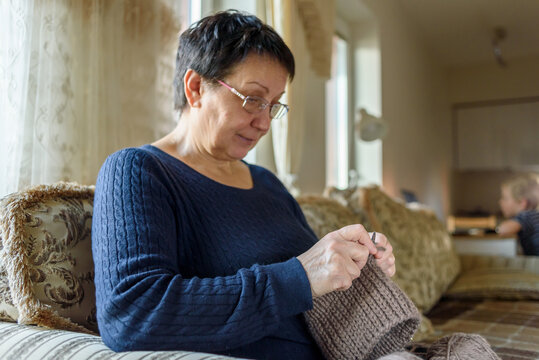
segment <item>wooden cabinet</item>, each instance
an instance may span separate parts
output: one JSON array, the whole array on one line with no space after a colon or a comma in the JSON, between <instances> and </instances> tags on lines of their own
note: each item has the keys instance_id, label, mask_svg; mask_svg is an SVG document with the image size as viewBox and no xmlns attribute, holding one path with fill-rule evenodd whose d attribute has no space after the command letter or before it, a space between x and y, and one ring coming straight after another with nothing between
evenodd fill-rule
<instances>
[{"instance_id":1,"label":"wooden cabinet","mask_svg":"<svg viewBox=\"0 0 539 360\"><path fill-rule=\"evenodd\" d=\"M460 170L494 170L501 169L534 170L539 169L539 100L517 103L488 103L475 105L459 106L454 107L455 135L455 147L456 167Z\"/></svg>"}]
</instances>

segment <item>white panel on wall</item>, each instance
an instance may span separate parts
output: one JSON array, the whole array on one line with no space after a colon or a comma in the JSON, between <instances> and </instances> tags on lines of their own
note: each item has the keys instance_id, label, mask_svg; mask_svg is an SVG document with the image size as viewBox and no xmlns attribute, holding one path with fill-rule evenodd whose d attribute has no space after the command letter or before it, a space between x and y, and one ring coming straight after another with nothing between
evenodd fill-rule
<instances>
[{"instance_id":1,"label":"white panel on wall","mask_svg":"<svg viewBox=\"0 0 539 360\"><path fill-rule=\"evenodd\" d=\"M456 133L456 143L457 167L461 170L524 169L532 170L539 168L539 100L521 103L491 104L482 104L476 107L464 107L455 109Z\"/></svg>"}]
</instances>

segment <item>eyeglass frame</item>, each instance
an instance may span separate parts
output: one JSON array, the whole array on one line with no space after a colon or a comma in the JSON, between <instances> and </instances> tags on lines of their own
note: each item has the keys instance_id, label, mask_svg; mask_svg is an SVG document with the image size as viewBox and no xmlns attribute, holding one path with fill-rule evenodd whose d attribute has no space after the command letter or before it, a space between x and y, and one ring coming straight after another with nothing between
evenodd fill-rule
<instances>
[{"instance_id":1,"label":"eyeglass frame","mask_svg":"<svg viewBox=\"0 0 539 360\"><path fill-rule=\"evenodd\" d=\"M246 96L242 94L233 87L229 85L222 80L216 79L217 82L229 90L234 94L243 100L242 107L243 109L252 114L257 114L265 110L270 106L270 110L269 114L271 119L279 119L288 113L289 109L288 105L278 102L273 104L269 102L265 99L261 97L257 96ZM246 109L245 105L247 104L249 98L256 99L260 101L262 107L258 107L259 110L255 112L252 112ZM280 116L276 117L271 116L274 105L286 110Z\"/></svg>"}]
</instances>

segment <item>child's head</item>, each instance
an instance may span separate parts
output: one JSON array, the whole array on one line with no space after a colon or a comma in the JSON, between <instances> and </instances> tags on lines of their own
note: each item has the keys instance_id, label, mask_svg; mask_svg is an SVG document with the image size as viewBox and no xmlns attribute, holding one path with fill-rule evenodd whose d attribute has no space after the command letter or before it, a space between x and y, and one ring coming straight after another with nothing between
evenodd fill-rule
<instances>
[{"instance_id":1,"label":"child's head","mask_svg":"<svg viewBox=\"0 0 539 360\"><path fill-rule=\"evenodd\" d=\"M516 215L520 212L526 210L533 210L538 208L539 202L539 174L528 174L514 177L502 183L501 188L501 197L499 202L502 212L505 217L511 217Z\"/></svg>"}]
</instances>

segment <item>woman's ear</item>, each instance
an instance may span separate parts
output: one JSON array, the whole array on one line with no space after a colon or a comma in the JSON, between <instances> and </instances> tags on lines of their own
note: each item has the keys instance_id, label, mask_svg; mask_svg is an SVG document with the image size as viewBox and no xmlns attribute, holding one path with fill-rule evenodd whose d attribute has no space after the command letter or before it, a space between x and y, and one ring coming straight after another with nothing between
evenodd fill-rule
<instances>
[{"instance_id":1,"label":"woman's ear","mask_svg":"<svg viewBox=\"0 0 539 360\"><path fill-rule=\"evenodd\" d=\"M200 107L200 99L201 95L202 79L200 75L192 69L188 69L183 79L185 96L190 107L193 108Z\"/></svg>"}]
</instances>

